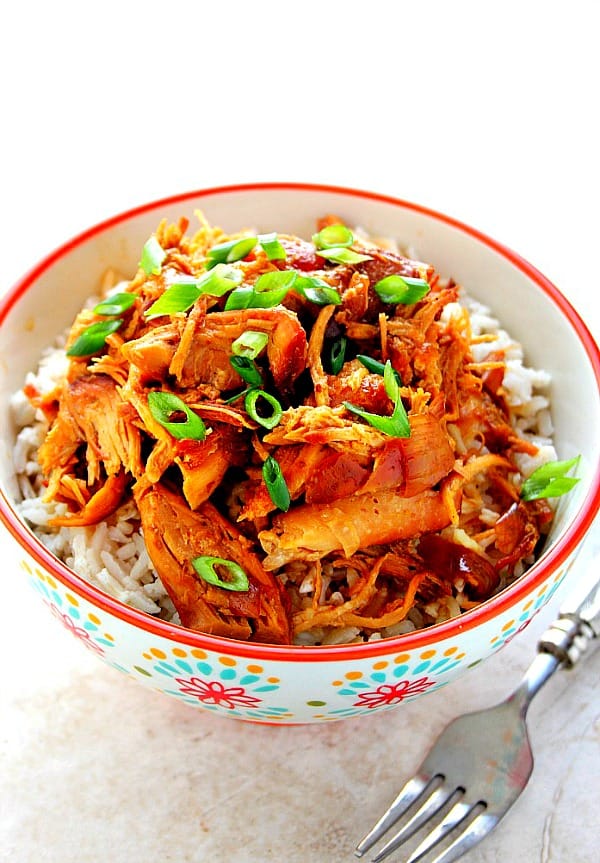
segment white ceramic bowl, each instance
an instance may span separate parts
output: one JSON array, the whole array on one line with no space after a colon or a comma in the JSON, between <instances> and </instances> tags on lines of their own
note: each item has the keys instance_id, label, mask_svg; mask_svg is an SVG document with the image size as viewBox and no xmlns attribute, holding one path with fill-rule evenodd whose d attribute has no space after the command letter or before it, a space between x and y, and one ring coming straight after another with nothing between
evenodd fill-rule
<instances>
[{"instance_id":1,"label":"white ceramic bowl","mask_svg":"<svg viewBox=\"0 0 600 863\"><path fill-rule=\"evenodd\" d=\"M525 260L479 232L448 217L413 204L366 192L320 186L275 183L221 188L193 192L141 206L85 231L38 264L4 297L0 310L0 341L2 481L0 512L3 524L17 545L21 571L54 615L80 640L103 659L145 685L199 708L240 719L281 724L330 721L386 709L447 684L502 647L527 625L565 576L600 504L600 359L598 349L582 321L559 291ZM312 648L264 646L209 636L168 624L126 606L88 584L53 557L23 524L14 511L11 455L14 432L8 408L9 395L21 387L27 371L36 367L41 351L69 323L108 266L134 273L142 246L162 218L192 217L195 209L202 209L210 221L229 231L250 227L260 231L281 230L310 238L317 217L332 212L375 235L394 236L491 308L505 328L525 345L527 364L550 371L555 442L560 459L581 455L579 485L561 501L546 549L535 565L510 588L458 618L422 631L366 644ZM15 610L26 623L27 608Z\"/></svg>"}]
</instances>

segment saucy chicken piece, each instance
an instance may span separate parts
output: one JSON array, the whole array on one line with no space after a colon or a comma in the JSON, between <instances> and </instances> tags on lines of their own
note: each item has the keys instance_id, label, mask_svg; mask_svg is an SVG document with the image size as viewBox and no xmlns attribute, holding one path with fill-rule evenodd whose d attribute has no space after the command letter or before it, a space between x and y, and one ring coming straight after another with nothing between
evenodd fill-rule
<instances>
[{"instance_id":1,"label":"saucy chicken piece","mask_svg":"<svg viewBox=\"0 0 600 863\"><path fill-rule=\"evenodd\" d=\"M203 632L230 638L278 644L290 644L291 636L289 617L280 585L273 575L265 571L249 542L213 505L207 502L193 513L181 496L160 483L134 494L141 518L145 542L151 559L185 626ZM247 591L228 590L208 583L198 576L191 561L201 555L234 561L245 571L250 586Z\"/></svg>"},{"instance_id":2,"label":"saucy chicken piece","mask_svg":"<svg viewBox=\"0 0 600 863\"><path fill-rule=\"evenodd\" d=\"M271 309L248 309L209 313L198 321L186 357L178 357L177 381L181 387L188 388L203 384L209 384L224 392L244 383L230 363L232 343L248 330L266 333L269 337L266 350L270 368L276 386L285 391L305 369L307 348L306 334L295 315L286 309L280 307ZM153 329L140 338L124 344L122 350L129 361L140 369L148 379L164 380L172 371L171 366L179 343L180 325L175 322Z\"/></svg>"},{"instance_id":3,"label":"saucy chicken piece","mask_svg":"<svg viewBox=\"0 0 600 863\"><path fill-rule=\"evenodd\" d=\"M43 471L49 477L48 486L49 493L56 487L61 477L76 469L76 454L80 446L85 445L88 486L93 488L105 475L109 478L121 474L123 470L134 475L142 473L141 454L141 435L133 420L134 414L120 398L117 385L110 377L100 374L85 374L65 383L60 399L59 410L47 436L40 448L38 456ZM109 514L109 500L115 501L115 509L121 498L116 493L119 484L113 483L109 492L101 496L90 509L88 515L98 505L103 513L102 518Z\"/></svg>"},{"instance_id":4,"label":"saucy chicken piece","mask_svg":"<svg viewBox=\"0 0 600 863\"><path fill-rule=\"evenodd\" d=\"M317 560L332 552L342 550L348 558L360 548L383 544L441 529L450 523L450 516L441 493L428 490L409 498L402 498L394 491L361 494L324 504L305 504L274 517L272 530L260 531L258 538L267 556L263 562L265 569L274 570L294 560Z\"/></svg>"}]
</instances>

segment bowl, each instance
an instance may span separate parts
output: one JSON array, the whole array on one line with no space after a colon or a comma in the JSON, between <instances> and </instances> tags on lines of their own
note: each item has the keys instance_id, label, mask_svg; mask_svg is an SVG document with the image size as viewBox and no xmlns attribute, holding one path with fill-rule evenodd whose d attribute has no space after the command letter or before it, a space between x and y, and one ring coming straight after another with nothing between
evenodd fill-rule
<instances>
[{"instance_id":1,"label":"bowl","mask_svg":"<svg viewBox=\"0 0 600 863\"><path fill-rule=\"evenodd\" d=\"M582 320L553 284L523 258L471 227L419 205L364 191L304 184L270 183L199 190L140 206L86 230L41 261L3 298L0 310L0 338L2 482L0 512L3 525L14 542L19 569L13 577L25 577L58 621L100 659L150 688L199 709L242 720L274 724L317 723L385 711L452 682L507 644L527 626L567 575L600 502L600 359L598 349ZM131 608L84 581L49 552L19 518L14 507L15 488L11 455L15 432L8 407L9 396L22 386L27 371L36 367L41 352L73 318L85 298L93 293L106 267L134 274L143 244L161 221L189 217L200 208L211 222L231 232L250 226L265 232L276 228L310 238L317 218L331 212L374 235L395 237L443 274L454 278L498 317L503 327L524 345L528 365L550 371L555 446L561 460L580 455L579 484L561 500L544 550L534 565L511 586L461 616L422 630L369 643L313 647L283 647L229 640L185 629Z\"/></svg>"}]
</instances>

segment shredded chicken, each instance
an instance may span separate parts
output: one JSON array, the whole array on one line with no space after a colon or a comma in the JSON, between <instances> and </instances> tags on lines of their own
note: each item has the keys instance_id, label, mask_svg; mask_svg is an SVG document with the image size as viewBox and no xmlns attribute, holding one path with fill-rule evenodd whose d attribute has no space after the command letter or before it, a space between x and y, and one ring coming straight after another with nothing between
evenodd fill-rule
<instances>
[{"instance_id":1,"label":"shredded chicken","mask_svg":"<svg viewBox=\"0 0 600 863\"><path fill-rule=\"evenodd\" d=\"M188 237L186 220L158 226L154 239L165 254L158 266L140 268L131 281L117 289L133 296L109 336L87 352L76 348L91 326L116 319L88 308L80 311L66 339L70 365L61 386L43 400L28 391L32 404L42 408L50 426L38 456L47 484L46 499L66 503L69 511L52 522L57 528L95 524L107 518L125 499L134 499L150 557L185 627L232 638L284 645L303 635L353 626L364 640L404 621L417 606L421 609L457 596L464 609L487 598L533 556L552 515L547 504L521 501L515 452L535 453L535 446L518 435L502 386L506 359L497 346L484 361L474 362L468 311L444 317L445 308L459 299L459 286L441 279L433 267L353 236L348 251L360 257L335 263L326 249L290 234L277 235L283 254L269 255L257 240L242 257L214 258L213 247L245 238L246 234L228 236L202 219L200 231ZM415 301L385 302L376 287L389 277L419 284L424 289ZM184 284L193 297L163 314L148 314L155 301ZM296 280L270 305L270 293L289 270ZM211 271L231 280L229 288L201 288ZM316 223L319 230L344 223L336 215L327 215ZM227 582L232 565L246 574L239 584ZM279 473L278 484L267 480L274 463ZM409 426L401 432L397 417L404 415ZM153 395L170 400L159 410ZM394 387L382 372L398 374ZM211 269L220 260L225 271Z\"/></svg>"}]
</instances>

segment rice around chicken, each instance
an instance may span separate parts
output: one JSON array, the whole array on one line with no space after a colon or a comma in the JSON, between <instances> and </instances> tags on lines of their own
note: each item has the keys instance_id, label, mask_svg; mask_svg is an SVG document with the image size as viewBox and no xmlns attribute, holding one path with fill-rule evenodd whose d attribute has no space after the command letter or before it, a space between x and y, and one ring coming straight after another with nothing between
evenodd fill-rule
<instances>
[{"instance_id":1,"label":"rice around chicken","mask_svg":"<svg viewBox=\"0 0 600 863\"><path fill-rule=\"evenodd\" d=\"M311 241L283 233L226 235L199 215L200 229L188 236L188 222L161 223L142 251L139 269L130 280L110 271L67 332L48 348L12 402L18 433L13 457L21 496L17 510L51 552L91 584L139 610L205 633L272 644L322 645L380 639L432 625L468 611L516 579L534 561L554 514L545 498L523 499L523 483L539 466L555 460L546 373L526 367L522 349L489 312L450 279L400 250L394 241L371 238L332 215L319 219Z\"/></svg>"}]
</instances>

